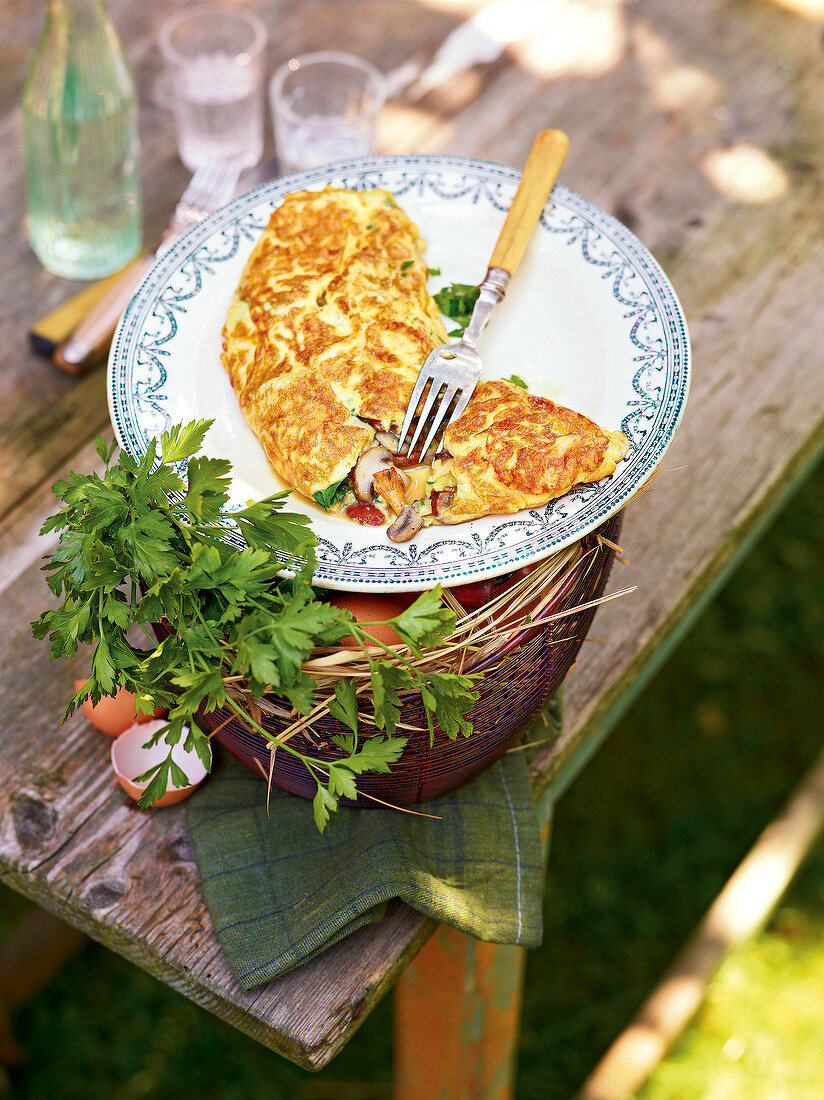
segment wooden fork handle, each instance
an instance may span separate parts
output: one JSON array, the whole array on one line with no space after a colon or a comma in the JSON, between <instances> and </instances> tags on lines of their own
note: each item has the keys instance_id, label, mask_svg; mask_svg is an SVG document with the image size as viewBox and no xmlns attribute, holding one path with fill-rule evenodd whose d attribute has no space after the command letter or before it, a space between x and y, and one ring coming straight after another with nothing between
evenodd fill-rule
<instances>
[{"instance_id":1,"label":"wooden fork handle","mask_svg":"<svg viewBox=\"0 0 824 1100\"><path fill-rule=\"evenodd\" d=\"M139 257L123 270L117 282L89 312L73 331L68 339L56 349L52 357L55 365L65 372L78 376L85 374L105 353L112 339L120 317L128 305L136 289L155 261L155 256Z\"/></svg>"},{"instance_id":2,"label":"wooden fork handle","mask_svg":"<svg viewBox=\"0 0 824 1100\"><path fill-rule=\"evenodd\" d=\"M177 236L168 229L150 255L143 254L122 270L120 276L106 293L90 310L72 332L67 340L56 349L52 356L54 364L65 372L77 376L82 376L105 355L110 345L118 323L137 289L156 261L161 245Z\"/></svg>"},{"instance_id":3,"label":"wooden fork handle","mask_svg":"<svg viewBox=\"0 0 824 1100\"><path fill-rule=\"evenodd\" d=\"M535 139L524 167L517 191L490 259L489 268L499 268L512 275L520 262L528 242L556 180L569 146L569 139L565 133L556 129L549 129L540 133Z\"/></svg>"}]
</instances>

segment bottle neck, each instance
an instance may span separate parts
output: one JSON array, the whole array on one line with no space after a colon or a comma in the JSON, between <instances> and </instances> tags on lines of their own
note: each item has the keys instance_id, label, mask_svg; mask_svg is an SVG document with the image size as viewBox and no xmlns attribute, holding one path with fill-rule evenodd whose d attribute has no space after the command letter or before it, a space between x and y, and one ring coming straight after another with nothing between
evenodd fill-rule
<instances>
[{"instance_id":1,"label":"bottle neck","mask_svg":"<svg viewBox=\"0 0 824 1100\"><path fill-rule=\"evenodd\" d=\"M98 27L109 22L109 17L105 0L48 0L48 20L61 24L75 33L83 33L94 27Z\"/></svg>"}]
</instances>

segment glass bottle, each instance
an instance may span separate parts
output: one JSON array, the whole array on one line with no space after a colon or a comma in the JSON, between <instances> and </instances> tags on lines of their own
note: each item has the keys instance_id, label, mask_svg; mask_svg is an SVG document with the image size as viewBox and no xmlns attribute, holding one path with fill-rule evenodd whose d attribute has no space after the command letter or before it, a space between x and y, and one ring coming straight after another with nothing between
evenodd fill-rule
<instances>
[{"instance_id":1,"label":"glass bottle","mask_svg":"<svg viewBox=\"0 0 824 1100\"><path fill-rule=\"evenodd\" d=\"M45 268L61 277L96 279L123 267L138 251L142 237L138 161L137 109L134 82L104 0L48 0L47 17L24 80L22 103L27 200L27 227L32 248Z\"/></svg>"}]
</instances>

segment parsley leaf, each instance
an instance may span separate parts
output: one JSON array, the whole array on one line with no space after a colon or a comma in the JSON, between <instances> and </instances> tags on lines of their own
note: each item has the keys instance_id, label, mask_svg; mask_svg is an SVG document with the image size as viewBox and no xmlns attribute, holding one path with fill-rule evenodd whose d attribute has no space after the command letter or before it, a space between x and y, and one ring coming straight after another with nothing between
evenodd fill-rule
<instances>
[{"instance_id":1,"label":"parsley leaf","mask_svg":"<svg viewBox=\"0 0 824 1100\"><path fill-rule=\"evenodd\" d=\"M201 448L207 432L214 420L199 420L190 422L185 425L177 425L172 427L161 436L161 453L165 464L172 464L187 460L196 454Z\"/></svg>"},{"instance_id":2,"label":"parsley leaf","mask_svg":"<svg viewBox=\"0 0 824 1100\"><path fill-rule=\"evenodd\" d=\"M187 467L187 489L182 504L193 523L218 523L228 498L229 474L232 467L228 460L204 457L197 457L190 460Z\"/></svg>"},{"instance_id":3,"label":"parsley leaf","mask_svg":"<svg viewBox=\"0 0 824 1100\"><path fill-rule=\"evenodd\" d=\"M348 489L348 476L340 481L329 486L325 489L317 492L313 495L314 500L327 511L332 504L340 500L345 496Z\"/></svg>"},{"instance_id":4,"label":"parsley leaf","mask_svg":"<svg viewBox=\"0 0 824 1100\"><path fill-rule=\"evenodd\" d=\"M467 738L472 732L472 725L465 716L467 694L472 692L474 685L473 678L466 675L447 675L439 673L430 673L422 692L424 699L436 716L440 727L453 741L460 734Z\"/></svg>"},{"instance_id":5,"label":"parsley leaf","mask_svg":"<svg viewBox=\"0 0 824 1100\"><path fill-rule=\"evenodd\" d=\"M172 761L170 752L169 756L162 762L138 779L143 782L151 775L152 777L139 800L138 805L139 809L148 809L166 793L170 775ZM186 786L185 782L180 786Z\"/></svg>"},{"instance_id":6,"label":"parsley leaf","mask_svg":"<svg viewBox=\"0 0 824 1100\"><path fill-rule=\"evenodd\" d=\"M288 492L283 492L260 501L248 504L244 510L233 513L231 517L248 545L262 549L270 553L274 550L281 552L274 555L279 562L292 562L311 572L316 564L315 543L308 517L295 513L287 513L282 511Z\"/></svg>"},{"instance_id":7,"label":"parsley leaf","mask_svg":"<svg viewBox=\"0 0 824 1100\"><path fill-rule=\"evenodd\" d=\"M416 679L409 670L401 666L370 660L370 677L374 700L374 720L378 729L385 730L391 736L395 733L400 713L400 702L399 691L416 687Z\"/></svg>"},{"instance_id":8,"label":"parsley leaf","mask_svg":"<svg viewBox=\"0 0 824 1100\"><path fill-rule=\"evenodd\" d=\"M335 685L335 698L329 702L328 708L331 714L351 729L353 733L357 734L357 703L355 686L352 680L347 678L339 678Z\"/></svg>"},{"instance_id":9,"label":"parsley leaf","mask_svg":"<svg viewBox=\"0 0 824 1100\"><path fill-rule=\"evenodd\" d=\"M460 326L449 335L461 335L468 324L476 301L479 295L479 287L466 284L453 283L434 294L434 300L441 312Z\"/></svg>"},{"instance_id":10,"label":"parsley leaf","mask_svg":"<svg viewBox=\"0 0 824 1100\"><path fill-rule=\"evenodd\" d=\"M404 641L408 643L415 653L419 654L422 648L429 648L439 645L454 629L456 621L456 614L442 603L442 588L438 584L434 589L424 592L408 607L401 613L390 621Z\"/></svg>"},{"instance_id":11,"label":"parsley leaf","mask_svg":"<svg viewBox=\"0 0 824 1100\"><path fill-rule=\"evenodd\" d=\"M333 794L318 781L317 793L313 801L313 810L315 823L320 833L323 833L332 813L336 811L338 807L338 799Z\"/></svg>"},{"instance_id":12,"label":"parsley leaf","mask_svg":"<svg viewBox=\"0 0 824 1100\"><path fill-rule=\"evenodd\" d=\"M348 769L357 774L369 771L385 773L389 771L390 765L399 759L406 744L406 738L374 736L365 739L359 743L356 737L332 737L333 741L348 754L345 764Z\"/></svg>"},{"instance_id":13,"label":"parsley leaf","mask_svg":"<svg viewBox=\"0 0 824 1100\"><path fill-rule=\"evenodd\" d=\"M327 769L328 775L328 789L331 794L337 796L343 796L350 799L355 799L358 792L353 774L345 768L330 764Z\"/></svg>"}]
</instances>

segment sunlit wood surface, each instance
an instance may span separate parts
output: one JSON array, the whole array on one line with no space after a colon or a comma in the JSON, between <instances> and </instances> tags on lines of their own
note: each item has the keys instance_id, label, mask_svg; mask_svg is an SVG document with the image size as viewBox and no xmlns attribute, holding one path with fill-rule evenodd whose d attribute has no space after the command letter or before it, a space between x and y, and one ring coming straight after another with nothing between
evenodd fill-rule
<instances>
[{"instance_id":1,"label":"sunlit wood surface","mask_svg":"<svg viewBox=\"0 0 824 1100\"><path fill-rule=\"evenodd\" d=\"M564 128L572 142L562 181L625 221L662 263L685 306L694 346L694 382L686 418L658 479L627 511L622 544L629 563L614 570L613 586L637 585L636 593L601 610L569 682L566 730L559 743L544 747L534 762L536 785L565 785L683 627L819 452L824 434L824 195L824 59L821 8L810 2L555 0L541 2L460 0L290 0L254 4L270 28L267 71L296 52L324 48L345 49L369 58L392 77L394 93L381 121L381 152L451 152L520 165L536 132L549 125ZM51 503L48 486L60 471L91 467L91 438L108 423L102 368L76 382L27 350L29 324L79 289L42 271L24 239L19 100L22 73L42 20L43 4L6 0L0 12L2 236L0 347L0 861L4 880L287 1057L317 1068L338 1050L432 931L424 920L399 904L380 925L362 930L298 971L247 995L235 985L210 928L178 808L147 816L132 809L110 780L106 748L81 717L59 723L71 682L85 666L49 667L45 646L32 641L27 624L46 603L36 532ZM157 236L188 177L176 156L171 118L157 102L155 30L168 7L165 3L109 0L139 82L146 239Z\"/></svg>"}]
</instances>

